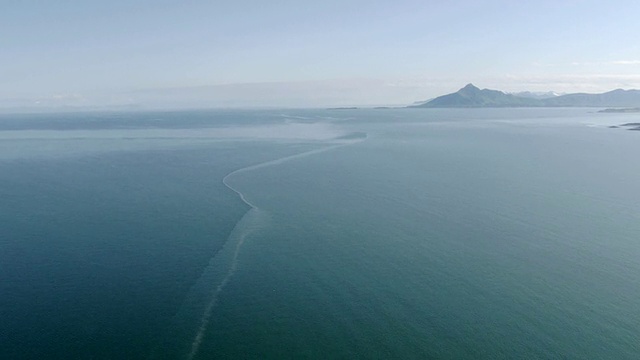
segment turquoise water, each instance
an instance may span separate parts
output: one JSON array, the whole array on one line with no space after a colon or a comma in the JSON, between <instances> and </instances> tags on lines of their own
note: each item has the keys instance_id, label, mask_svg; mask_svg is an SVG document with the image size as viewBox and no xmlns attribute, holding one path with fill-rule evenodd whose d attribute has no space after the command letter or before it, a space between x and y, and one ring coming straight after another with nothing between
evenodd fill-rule
<instances>
[{"instance_id":1,"label":"turquoise water","mask_svg":"<svg viewBox=\"0 0 640 360\"><path fill-rule=\"evenodd\" d=\"M597 114L584 109L410 109L402 110L294 110L11 116L0 117L0 277L0 356L8 358L466 358L602 358L635 359L640 351L640 177L634 157L640 150L640 133L606 126L639 121L634 114Z\"/></svg>"}]
</instances>

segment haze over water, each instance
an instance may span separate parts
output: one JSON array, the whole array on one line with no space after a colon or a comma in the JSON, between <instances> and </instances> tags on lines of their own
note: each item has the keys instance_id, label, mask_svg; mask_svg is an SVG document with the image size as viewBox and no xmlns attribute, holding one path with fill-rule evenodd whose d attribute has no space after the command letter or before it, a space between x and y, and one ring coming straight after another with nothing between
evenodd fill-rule
<instances>
[{"instance_id":1,"label":"haze over water","mask_svg":"<svg viewBox=\"0 0 640 360\"><path fill-rule=\"evenodd\" d=\"M640 152L640 133L606 126L638 121L638 114L597 114L588 109L402 109L394 110L346 110L224 111L0 116L0 357L52 359L83 358L318 358L600 358L635 359L640 351L640 188L640 175L633 157Z\"/></svg>"}]
</instances>

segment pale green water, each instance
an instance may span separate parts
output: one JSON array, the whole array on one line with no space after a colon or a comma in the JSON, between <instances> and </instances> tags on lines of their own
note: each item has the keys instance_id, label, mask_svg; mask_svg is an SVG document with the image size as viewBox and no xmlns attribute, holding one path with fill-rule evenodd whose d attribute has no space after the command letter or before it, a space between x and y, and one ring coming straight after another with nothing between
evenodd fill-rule
<instances>
[{"instance_id":1,"label":"pale green water","mask_svg":"<svg viewBox=\"0 0 640 360\"><path fill-rule=\"evenodd\" d=\"M634 156L640 152L640 133L604 126L638 121L637 115L599 115L580 109L438 110L275 111L148 114L99 117L88 123L82 117L29 120L3 117L0 122L4 160L0 160L0 219L4 225L0 234L0 316L0 335L5 357L60 358L527 358L637 358L640 346L640 174ZM242 216L250 207L221 182L232 170L285 158L229 176L228 183L257 208ZM245 129L268 124L275 135L258 140ZM209 131L203 138L201 128L229 128L241 124L245 135ZM50 130L92 130L56 140ZM368 134L345 140L330 140L354 132ZM313 127L290 128L273 126L294 123ZM25 136L24 128L44 132Z\"/></svg>"}]
</instances>

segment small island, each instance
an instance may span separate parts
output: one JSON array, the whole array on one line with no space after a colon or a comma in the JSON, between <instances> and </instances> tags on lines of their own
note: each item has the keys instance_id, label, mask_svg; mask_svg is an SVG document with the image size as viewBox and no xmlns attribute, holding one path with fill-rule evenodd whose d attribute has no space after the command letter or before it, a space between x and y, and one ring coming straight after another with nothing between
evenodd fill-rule
<instances>
[{"instance_id":1,"label":"small island","mask_svg":"<svg viewBox=\"0 0 640 360\"><path fill-rule=\"evenodd\" d=\"M635 107L633 108L609 108L598 111L600 113L639 113L640 111L640 107Z\"/></svg>"},{"instance_id":2,"label":"small island","mask_svg":"<svg viewBox=\"0 0 640 360\"><path fill-rule=\"evenodd\" d=\"M629 123L620 125L621 127L625 127L629 129L627 130L631 130L640 131L640 123Z\"/></svg>"},{"instance_id":3,"label":"small island","mask_svg":"<svg viewBox=\"0 0 640 360\"><path fill-rule=\"evenodd\" d=\"M629 130L638 131L640 131L640 123L628 123L619 125L613 125L607 127L614 129L617 128L621 128Z\"/></svg>"}]
</instances>

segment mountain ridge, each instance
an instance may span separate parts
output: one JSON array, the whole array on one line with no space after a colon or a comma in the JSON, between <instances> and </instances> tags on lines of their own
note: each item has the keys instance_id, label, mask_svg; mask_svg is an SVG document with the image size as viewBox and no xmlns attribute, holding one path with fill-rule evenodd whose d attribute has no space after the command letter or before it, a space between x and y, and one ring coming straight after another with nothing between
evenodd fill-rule
<instances>
[{"instance_id":1,"label":"mountain ridge","mask_svg":"<svg viewBox=\"0 0 640 360\"><path fill-rule=\"evenodd\" d=\"M494 107L629 107L640 106L640 90L630 89L632 90L616 89L608 92L595 94L585 93L575 93L539 98L507 93L498 90L486 89L481 89L470 83L454 93L446 94L420 104L408 106L418 108L471 108ZM527 91L519 94L532 94Z\"/></svg>"}]
</instances>

